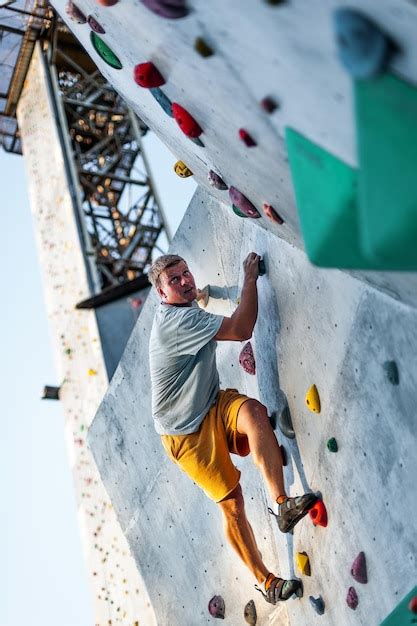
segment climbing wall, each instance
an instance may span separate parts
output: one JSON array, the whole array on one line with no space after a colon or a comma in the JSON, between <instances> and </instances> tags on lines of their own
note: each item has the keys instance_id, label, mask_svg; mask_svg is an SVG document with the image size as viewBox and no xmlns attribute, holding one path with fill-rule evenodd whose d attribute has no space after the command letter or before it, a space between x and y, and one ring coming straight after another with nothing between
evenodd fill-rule
<instances>
[{"instance_id":1,"label":"climbing wall","mask_svg":"<svg viewBox=\"0 0 417 626\"><path fill-rule=\"evenodd\" d=\"M288 242L305 249L311 261L320 266L348 269L402 300L416 304L416 278L397 272L417 269L415 204L417 200L413 164L416 158L417 75L417 4L408 0L353 0L344 14L341 0L284 1L252 0L195 0L168 2L161 0L54 0L54 5L103 73L130 104L215 198L256 220L258 225ZM214 177L209 171L220 176L223 183Z\"/></svg>"},{"instance_id":2,"label":"climbing wall","mask_svg":"<svg viewBox=\"0 0 417 626\"><path fill-rule=\"evenodd\" d=\"M379 624L414 586L417 573L415 557L417 496L414 486L417 457L415 414L417 311L338 270L316 270L301 251L246 220L237 221L230 211L201 189L195 194L172 245L172 250L186 257L200 287L210 283L209 311L230 316L236 306L243 280L242 261L254 249L264 257L268 273L259 279L259 314L252 343L256 361L256 375L249 375L238 365L242 343L218 342L218 362L222 387L234 387L263 402L271 413L289 405L297 438L288 440L277 427L277 439L285 446L288 458L284 477L292 495L310 489L320 493L327 512L327 526L315 525L308 516L295 529L294 536L281 534L267 507L272 505L250 457L233 460L240 469L248 515L266 565L284 576L301 576L305 590L303 600L292 600L274 609L253 588L254 581L223 538L220 510L166 457L152 423L149 373L147 363L148 339L158 297L149 296L110 386L89 431L89 442L104 482L147 588L159 624L197 626L214 621L206 608L213 595L222 595L226 604L226 624L243 624L243 610L248 600L255 600L259 625L289 623L295 625L325 624L342 626ZM303 575L296 567L296 552L307 552L312 576ZM319 617L309 602L310 595L325 602L325 614ZM358 596L357 609L349 608L346 599L351 586ZM360 564L351 569L360 552L365 556L368 583ZM317 395L309 393L310 409L306 403L306 394L315 384ZM199 236L204 223L204 242Z\"/></svg>"},{"instance_id":3,"label":"climbing wall","mask_svg":"<svg viewBox=\"0 0 417 626\"><path fill-rule=\"evenodd\" d=\"M61 384L59 398L63 406L68 453L76 493L77 511L88 574L91 583L93 612L96 626L155 624L154 616L145 588L100 477L98 470L86 443L87 430L108 385L108 377L99 329L94 310L75 310L76 303L90 295L85 265L60 142L51 101L48 92L46 74L39 48L36 48L19 105L18 120L22 138L31 205L43 279L47 313L55 354L57 377ZM132 307L133 322L141 310Z\"/></svg>"}]
</instances>

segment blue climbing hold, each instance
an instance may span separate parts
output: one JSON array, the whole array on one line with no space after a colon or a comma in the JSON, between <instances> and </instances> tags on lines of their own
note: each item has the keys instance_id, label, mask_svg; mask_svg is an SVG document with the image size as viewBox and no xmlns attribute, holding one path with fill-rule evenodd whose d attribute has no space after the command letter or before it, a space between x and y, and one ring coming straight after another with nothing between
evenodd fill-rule
<instances>
[{"instance_id":1,"label":"blue climbing hold","mask_svg":"<svg viewBox=\"0 0 417 626\"><path fill-rule=\"evenodd\" d=\"M323 615L325 611L325 604L321 596L317 597L319 598L314 598L313 596L309 596L309 600L312 606L318 615Z\"/></svg>"},{"instance_id":2,"label":"blue climbing hold","mask_svg":"<svg viewBox=\"0 0 417 626\"><path fill-rule=\"evenodd\" d=\"M170 100L160 88L150 88L149 91L164 111L168 116L173 117L172 104Z\"/></svg>"}]
</instances>

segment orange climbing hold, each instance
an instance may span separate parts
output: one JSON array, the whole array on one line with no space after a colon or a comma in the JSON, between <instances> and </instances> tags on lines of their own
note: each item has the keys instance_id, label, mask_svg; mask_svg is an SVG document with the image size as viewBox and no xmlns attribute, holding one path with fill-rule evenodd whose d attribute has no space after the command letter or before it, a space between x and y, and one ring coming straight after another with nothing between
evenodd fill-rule
<instances>
[{"instance_id":1,"label":"orange climbing hold","mask_svg":"<svg viewBox=\"0 0 417 626\"><path fill-rule=\"evenodd\" d=\"M97 0L98 3L103 6L108 7L115 5L118 1L119 0Z\"/></svg>"},{"instance_id":2,"label":"orange climbing hold","mask_svg":"<svg viewBox=\"0 0 417 626\"><path fill-rule=\"evenodd\" d=\"M246 129L242 128L240 129L239 130L239 135L240 139L244 142L247 147L253 147L257 145L256 141L251 136Z\"/></svg>"},{"instance_id":3,"label":"orange climbing hold","mask_svg":"<svg viewBox=\"0 0 417 626\"><path fill-rule=\"evenodd\" d=\"M263 209L266 216L272 221L281 225L285 222L271 205L267 203L263 203Z\"/></svg>"},{"instance_id":4,"label":"orange climbing hold","mask_svg":"<svg viewBox=\"0 0 417 626\"><path fill-rule=\"evenodd\" d=\"M155 88L160 87L165 84L165 80L162 75L156 67L152 62L147 62L139 64L134 67L134 79L137 84L142 87L147 88Z\"/></svg>"},{"instance_id":5,"label":"orange climbing hold","mask_svg":"<svg viewBox=\"0 0 417 626\"><path fill-rule=\"evenodd\" d=\"M322 500L318 500L309 511L309 515L314 525L316 526L318 525L323 527L327 527L328 522L327 511L325 506Z\"/></svg>"},{"instance_id":6,"label":"orange climbing hold","mask_svg":"<svg viewBox=\"0 0 417 626\"><path fill-rule=\"evenodd\" d=\"M172 103L172 112L176 121L183 133L189 137L194 138L199 137L203 131L197 122L186 109L185 109L180 105L176 103Z\"/></svg>"}]
</instances>

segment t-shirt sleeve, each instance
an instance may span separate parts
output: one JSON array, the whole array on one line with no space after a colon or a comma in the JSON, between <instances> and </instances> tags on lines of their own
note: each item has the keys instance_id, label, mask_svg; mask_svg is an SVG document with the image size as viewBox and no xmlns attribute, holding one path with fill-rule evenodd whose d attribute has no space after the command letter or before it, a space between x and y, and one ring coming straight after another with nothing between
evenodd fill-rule
<instances>
[{"instance_id":1,"label":"t-shirt sleeve","mask_svg":"<svg viewBox=\"0 0 417 626\"><path fill-rule=\"evenodd\" d=\"M179 355L184 355L189 354L194 355L210 341L215 336L219 329L224 318L223 316L209 313L197 307L186 309L182 315L179 322L177 330L177 350Z\"/></svg>"}]
</instances>

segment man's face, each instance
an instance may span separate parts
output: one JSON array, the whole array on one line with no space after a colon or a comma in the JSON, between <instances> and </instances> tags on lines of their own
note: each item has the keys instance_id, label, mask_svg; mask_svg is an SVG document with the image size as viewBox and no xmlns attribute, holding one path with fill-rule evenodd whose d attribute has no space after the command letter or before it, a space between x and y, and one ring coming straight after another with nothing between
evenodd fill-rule
<instances>
[{"instance_id":1,"label":"man's face","mask_svg":"<svg viewBox=\"0 0 417 626\"><path fill-rule=\"evenodd\" d=\"M197 291L193 276L188 268L187 264L183 260L175 265L167 268L160 274L160 285L157 290L164 303L171 304L190 304L197 296Z\"/></svg>"}]
</instances>

